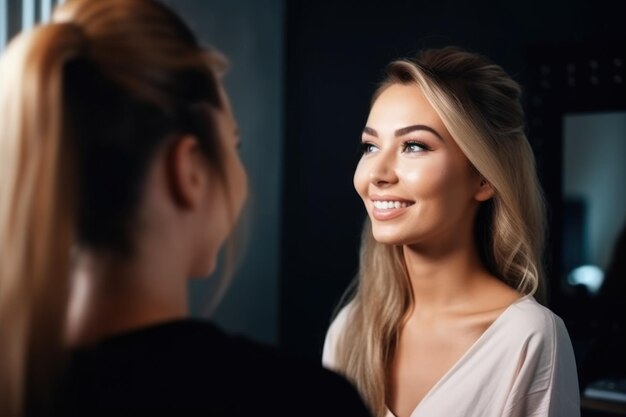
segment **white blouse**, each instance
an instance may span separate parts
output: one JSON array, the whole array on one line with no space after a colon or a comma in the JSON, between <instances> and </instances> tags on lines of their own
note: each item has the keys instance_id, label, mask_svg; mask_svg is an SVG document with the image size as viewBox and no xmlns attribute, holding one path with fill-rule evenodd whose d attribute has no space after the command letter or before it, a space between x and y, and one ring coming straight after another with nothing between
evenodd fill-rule
<instances>
[{"instance_id":1,"label":"white blouse","mask_svg":"<svg viewBox=\"0 0 626 417\"><path fill-rule=\"evenodd\" d=\"M548 309L536 302L532 297L525 296L510 305L430 390L413 411L410 417L580 417L580 402L576 366L571 342L562 320ZM343 331L351 309L350 303L338 315L328 330L325 341L322 362L328 369L335 369L336 361L335 351L338 338ZM395 417L388 409L386 417Z\"/></svg>"}]
</instances>

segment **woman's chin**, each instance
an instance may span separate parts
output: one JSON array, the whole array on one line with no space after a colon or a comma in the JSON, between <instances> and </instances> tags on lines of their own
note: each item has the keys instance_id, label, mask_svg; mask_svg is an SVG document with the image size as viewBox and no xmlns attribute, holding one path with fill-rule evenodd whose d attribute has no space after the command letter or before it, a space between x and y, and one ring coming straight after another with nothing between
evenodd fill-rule
<instances>
[{"instance_id":1,"label":"woman's chin","mask_svg":"<svg viewBox=\"0 0 626 417\"><path fill-rule=\"evenodd\" d=\"M404 242L401 237L396 234L382 233L375 233L374 231L373 236L374 238L378 243L390 245L402 245L405 243Z\"/></svg>"},{"instance_id":2,"label":"woman's chin","mask_svg":"<svg viewBox=\"0 0 626 417\"><path fill-rule=\"evenodd\" d=\"M191 276L190 274L190 279L196 280L199 279L207 279L211 277L215 272L217 268L217 263L216 258L208 262L203 265L193 269Z\"/></svg>"}]
</instances>

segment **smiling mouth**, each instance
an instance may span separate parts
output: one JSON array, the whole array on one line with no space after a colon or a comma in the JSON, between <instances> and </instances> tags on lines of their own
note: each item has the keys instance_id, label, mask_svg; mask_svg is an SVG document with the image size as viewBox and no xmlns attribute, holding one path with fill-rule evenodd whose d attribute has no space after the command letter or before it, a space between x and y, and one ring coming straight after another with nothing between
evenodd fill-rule
<instances>
[{"instance_id":1,"label":"smiling mouth","mask_svg":"<svg viewBox=\"0 0 626 417\"><path fill-rule=\"evenodd\" d=\"M373 205L375 209L382 210L387 210L405 208L410 206L414 204L414 202L409 201L387 200L389 201L376 200L372 200Z\"/></svg>"}]
</instances>

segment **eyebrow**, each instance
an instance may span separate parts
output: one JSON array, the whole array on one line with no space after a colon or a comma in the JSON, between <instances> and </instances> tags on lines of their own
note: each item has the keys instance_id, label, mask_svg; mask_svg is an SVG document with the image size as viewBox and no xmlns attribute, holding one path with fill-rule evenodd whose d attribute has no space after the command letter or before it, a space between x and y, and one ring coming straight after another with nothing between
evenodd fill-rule
<instances>
[{"instance_id":1,"label":"eyebrow","mask_svg":"<svg viewBox=\"0 0 626 417\"><path fill-rule=\"evenodd\" d=\"M430 127L425 125L413 125L398 129L394 132L394 136L397 137L402 136L415 131L424 130L430 132L443 141L443 138L437 131ZM377 131L372 128L365 126L362 132L373 136L378 137Z\"/></svg>"}]
</instances>

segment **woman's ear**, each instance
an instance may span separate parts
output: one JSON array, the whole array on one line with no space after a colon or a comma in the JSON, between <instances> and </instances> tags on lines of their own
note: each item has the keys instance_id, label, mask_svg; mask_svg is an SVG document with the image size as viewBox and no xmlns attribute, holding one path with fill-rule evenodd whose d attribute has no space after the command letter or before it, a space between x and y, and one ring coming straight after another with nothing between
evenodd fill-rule
<instances>
[{"instance_id":1,"label":"woman's ear","mask_svg":"<svg viewBox=\"0 0 626 417\"><path fill-rule=\"evenodd\" d=\"M184 209L192 209L200 205L204 195L207 191L209 178L208 177L207 165L202 155L200 147L197 138L191 135L186 135L178 138L171 144L167 152L166 161L166 175L169 187L170 194L175 204Z\"/></svg>"},{"instance_id":2,"label":"woman's ear","mask_svg":"<svg viewBox=\"0 0 626 417\"><path fill-rule=\"evenodd\" d=\"M474 197L477 201L481 202L486 201L493 197L495 193L494 189L488 181L483 177L481 177L479 185Z\"/></svg>"}]
</instances>

